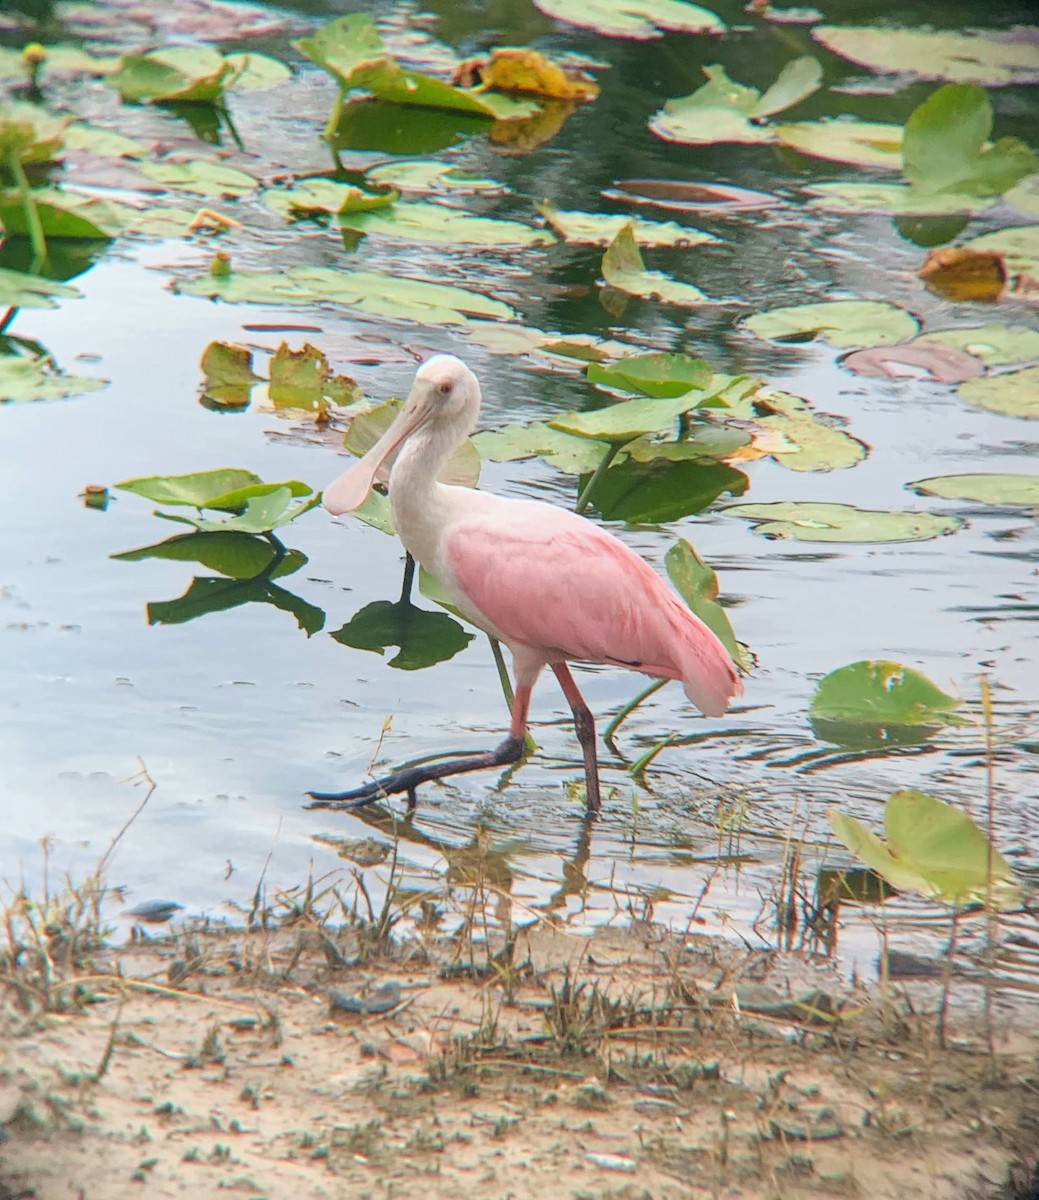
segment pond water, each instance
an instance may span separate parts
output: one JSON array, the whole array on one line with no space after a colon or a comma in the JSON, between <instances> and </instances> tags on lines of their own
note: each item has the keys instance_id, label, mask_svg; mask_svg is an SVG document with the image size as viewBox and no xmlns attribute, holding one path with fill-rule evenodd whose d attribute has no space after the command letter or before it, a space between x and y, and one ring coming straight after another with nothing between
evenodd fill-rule
<instances>
[{"instance_id":1,"label":"pond water","mask_svg":"<svg viewBox=\"0 0 1039 1200\"><path fill-rule=\"evenodd\" d=\"M0 862L7 888L40 879L40 838L52 836L51 869L85 872L141 801L140 762L159 786L123 839L111 873L129 905L160 896L214 917L251 902L261 877L267 893L347 869L333 842L392 831L384 812L308 812L303 792L359 784L372 765L497 744L508 721L490 646L481 635L452 660L412 673L328 637L367 603L398 597L403 564L398 542L356 520L312 512L282 533L309 561L283 584L325 614L323 629L307 638L290 613L259 602L177 624L147 624L145 603L180 597L192 580L192 563L110 557L169 535L146 500L118 491L104 510L83 505L84 486L240 465L269 480L300 479L319 490L345 462L307 415L274 410L260 398L243 411L215 411L198 403L200 354L214 339L264 348L315 343L374 400L405 394L417 362L434 350L463 356L484 384L483 429L604 404L576 361L500 346L486 324L451 328L368 315L347 305L224 304L170 290L170 281L204 273L218 247L240 268L279 273L300 264L371 270L458 284L509 304L527 327L703 356L719 371L753 374L798 396L869 449L851 469L795 472L767 457L737 464L750 482L742 502L809 501L960 515L964 527L948 537L905 543L824 544L762 537L721 498L701 513L663 525L609 526L656 566L679 535L716 569L733 628L757 658L742 701L722 720L703 719L672 684L634 711L616 737L627 764L603 749L604 813L590 828L570 787L581 779L580 756L563 700L550 677L535 692L532 714L539 751L506 780L479 774L423 789L413 823L397 824L405 885L423 887L480 849L490 878L524 909L590 926L634 913L767 945L778 943L775 906L791 844L802 843L798 885L810 900L819 863L850 861L832 841L824 811L833 804L878 828L890 793L916 786L982 817L987 793L979 678L990 678L995 696L997 844L1022 873L1039 870L1039 675L1035 659L1039 530L1029 509L918 497L906 484L938 474L1034 471L1035 423L966 405L950 383L853 375L823 341L787 345L754 337L738 319L782 305L850 298L888 301L911 312L927 331L1001 323L1035 327L1034 307L946 302L914 274L926 255L886 214L817 212L803 188L820 181L889 177L771 145L678 145L655 138L645 123L664 100L694 91L703 65L722 61L732 78L765 88L789 59L811 52L823 63L826 86L795 110L796 121L838 113L901 124L937 84L871 74L814 43L808 25L751 20L728 2L717 10L734 28L720 39L677 34L637 43L553 22L526 3L480 5L438 0L425 10L371 6L392 46L430 57L419 30L468 55L502 43L594 60L602 96L572 114L553 139L524 153L505 153L488 138L486 122L428 117L413 109L376 129L350 116L341 162L352 171L418 153L499 183L500 190L449 201L476 212L535 223L534 203L676 221L716 234L718 244L644 251L648 263L727 301L691 309L635 298L608 312L597 288L602 248L563 243L514 249L404 243L374 234L350 250L336 231L313 221L289 225L249 196L237 201L177 197L180 207L210 205L245 225L222 236L116 240L84 250L73 282L83 295L52 310L22 310L8 332L40 342L65 370L105 378L105 388L61 402L3 405L0 483L3 499ZM224 130L218 139L225 160L265 180L329 169L321 134L335 87L287 43L340 10L314 3L270 10L283 29L241 45L292 61L293 81L231 100L241 150ZM837 667L871 657L907 663L965 701L971 720L909 745L855 751L819 739L806 716L817 680ZM56 82L48 100L173 153L214 154L176 111L126 106L98 80ZM879 924L909 948L934 954L949 928L941 909L904 896L883 910L843 906L836 946L846 965L872 974ZM766 208L711 214L626 205L601 194L619 181L638 178L740 185L770 194ZM578 480L535 459L482 466L481 487L572 507ZM602 726L644 682L616 669L580 668L578 679ZM1034 136L1039 105L1034 88L991 88L999 135ZM1036 922L1022 915L1008 978L1027 988L1039 965ZM125 176L87 161L68 166L69 181L116 198L133 193ZM899 25L971 23L975 10L918 5L900 10ZM829 24L891 21L887 5L825 4ZM1000 204L973 219L963 238L1029 220ZM1005 30L1028 17L1026 4L983 14ZM671 736L638 784L626 765ZM0 265L27 267L27 251L10 242Z\"/></svg>"}]
</instances>

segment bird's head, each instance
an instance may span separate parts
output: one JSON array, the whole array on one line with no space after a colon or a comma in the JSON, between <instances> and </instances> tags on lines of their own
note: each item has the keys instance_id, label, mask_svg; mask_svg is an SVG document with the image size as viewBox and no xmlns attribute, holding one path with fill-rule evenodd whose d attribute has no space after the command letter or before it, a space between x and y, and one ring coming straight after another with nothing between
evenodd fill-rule
<instances>
[{"instance_id":1,"label":"bird's head","mask_svg":"<svg viewBox=\"0 0 1039 1200\"><path fill-rule=\"evenodd\" d=\"M385 481L388 477L388 469L403 443L419 430L441 433L448 448L461 442L475 427L479 411L481 396L479 384L473 372L459 359L450 355L434 355L419 367L408 396L394 421L374 446L325 490L323 500L326 509L335 515L355 510L364 502L376 480Z\"/></svg>"}]
</instances>

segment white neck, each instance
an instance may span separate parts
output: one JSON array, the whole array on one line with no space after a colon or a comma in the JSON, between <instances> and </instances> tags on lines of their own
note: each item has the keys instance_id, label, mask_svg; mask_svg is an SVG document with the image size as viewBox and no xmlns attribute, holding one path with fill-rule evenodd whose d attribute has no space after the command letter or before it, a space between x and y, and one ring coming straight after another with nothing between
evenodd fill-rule
<instances>
[{"instance_id":1,"label":"white neck","mask_svg":"<svg viewBox=\"0 0 1039 1200\"><path fill-rule=\"evenodd\" d=\"M390 474L389 495L396 531L406 549L429 570L443 529L442 515L448 488L436 479L451 453L467 435L451 423L432 422L415 431L401 447Z\"/></svg>"}]
</instances>

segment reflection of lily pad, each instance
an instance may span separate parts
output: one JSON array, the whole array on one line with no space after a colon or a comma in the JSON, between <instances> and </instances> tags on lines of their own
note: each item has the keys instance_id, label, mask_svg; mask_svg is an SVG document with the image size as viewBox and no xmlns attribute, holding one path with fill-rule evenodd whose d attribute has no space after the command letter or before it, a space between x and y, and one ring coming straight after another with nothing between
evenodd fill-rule
<instances>
[{"instance_id":1,"label":"reflection of lily pad","mask_svg":"<svg viewBox=\"0 0 1039 1200\"><path fill-rule=\"evenodd\" d=\"M300 627L309 637L323 627L325 614L321 609L264 578L234 579L204 576L194 578L184 595L170 601L152 602L147 605L148 624L181 624L208 614L229 610L251 603L265 603L292 614Z\"/></svg>"},{"instance_id":2,"label":"reflection of lily pad","mask_svg":"<svg viewBox=\"0 0 1039 1200\"><path fill-rule=\"evenodd\" d=\"M111 555L113 560L134 562L152 559L196 562L233 579L251 579L263 572L274 562L277 552L274 545L264 537L238 532L195 533L178 535L155 544ZM270 573L270 578L279 578L296 572L307 563L306 556L295 550L289 550Z\"/></svg>"},{"instance_id":3,"label":"reflection of lily pad","mask_svg":"<svg viewBox=\"0 0 1039 1200\"><path fill-rule=\"evenodd\" d=\"M594 30L602 35L640 40L660 37L664 31L690 33L722 33L727 26L714 12L682 0L535 0L536 7L549 16L576 26Z\"/></svg>"},{"instance_id":4,"label":"reflection of lily pad","mask_svg":"<svg viewBox=\"0 0 1039 1200\"><path fill-rule=\"evenodd\" d=\"M856 26L842 27L820 25L812 30L812 36L836 54L881 73L906 73L929 79L997 86L1013 83L1039 82L1039 48L1030 40L1009 40L1004 33L970 33Z\"/></svg>"},{"instance_id":5,"label":"reflection of lily pad","mask_svg":"<svg viewBox=\"0 0 1039 1200\"><path fill-rule=\"evenodd\" d=\"M809 156L847 163L864 167L901 170L903 126L840 118L776 125L773 130L776 140L791 148Z\"/></svg>"},{"instance_id":6,"label":"reflection of lily pad","mask_svg":"<svg viewBox=\"0 0 1039 1200\"><path fill-rule=\"evenodd\" d=\"M689 461L673 463L660 460L647 464L630 461L608 469L597 483L590 497L591 502L604 519L653 524L676 520L703 511L722 494L743 495L748 485L747 477L741 472L714 461Z\"/></svg>"},{"instance_id":7,"label":"reflection of lily pad","mask_svg":"<svg viewBox=\"0 0 1039 1200\"><path fill-rule=\"evenodd\" d=\"M885 510L869 510L843 504L811 502L775 502L728 506L724 512L756 522L755 532L772 539L796 539L809 542L864 543L884 543L926 540L956 532L964 526L959 518L932 514Z\"/></svg>"},{"instance_id":8,"label":"reflection of lily pad","mask_svg":"<svg viewBox=\"0 0 1039 1200\"><path fill-rule=\"evenodd\" d=\"M406 601L378 601L366 605L338 630L330 634L334 639L344 645L381 654L390 646L399 647L399 651L387 664L402 670L421 669L449 659L465 648L474 636L463 628L455 619L445 613L421 609Z\"/></svg>"},{"instance_id":9,"label":"reflection of lily pad","mask_svg":"<svg viewBox=\"0 0 1039 1200\"><path fill-rule=\"evenodd\" d=\"M837 348L866 347L900 342L914 335L919 327L915 318L905 311L885 302L848 300L824 302L780 308L748 317L743 324L756 336L775 341L809 341L816 337Z\"/></svg>"},{"instance_id":10,"label":"reflection of lily pad","mask_svg":"<svg viewBox=\"0 0 1039 1200\"><path fill-rule=\"evenodd\" d=\"M632 222L627 221L604 253L601 267L604 280L611 287L628 294L683 306L695 306L712 301L696 287L676 280L665 273L646 269L636 241Z\"/></svg>"},{"instance_id":11,"label":"reflection of lily pad","mask_svg":"<svg viewBox=\"0 0 1039 1200\"><path fill-rule=\"evenodd\" d=\"M752 664L751 656L746 646L737 641L725 609L718 602L719 587L716 573L698 555L692 545L680 538L665 554L665 567L671 581L692 611L715 633L737 665L748 671Z\"/></svg>"},{"instance_id":12,"label":"reflection of lily pad","mask_svg":"<svg viewBox=\"0 0 1039 1200\"><path fill-rule=\"evenodd\" d=\"M957 387L957 395L968 404L1003 415L1031 419L1039 419L1039 367L1031 367L1023 370L969 380Z\"/></svg>"},{"instance_id":13,"label":"reflection of lily pad","mask_svg":"<svg viewBox=\"0 0 1039 1200\"><path fill-rule=\"evenodd\" d=\"M609 245L627 224L631 224L636 244L643 246L687 246L719 241L716 237L700 230L671 221L661 222L628 217L622 214L589 213L575 210L561 210L546 201L538 205L538 210L555 232L568 242L598 245Z\"/></svg>"},{"instance_id":14,"label":"reflection of lily pad","mask_svg":"<svg viewBox=\"0 0 1039 1200\"><path fill-rule=\"evenodd\" d=\"M1039 475L1031 475L1007 473L978 473L933 477L906 484L908 488L919 494L955 500L966 500L997 506L1018 505L1039 507Z\"/></svg>"},{"instance_id":15,"label":"reflection of lily pad","mask_svg":"<svg viewBox=\"0 0 1039 1200\"><path fill-rule=\"evenodd\" d=\"M933 797L917 791L899 791L890 798L885 807L886 845L862 821L832 809L826 814L836 835L854 854L897 889L914 891L956 905L968 902L991 903L996 909L1013 907L1021 902L1022 893L1007 862L969 815Z\"/></svg>"}]
</instances>

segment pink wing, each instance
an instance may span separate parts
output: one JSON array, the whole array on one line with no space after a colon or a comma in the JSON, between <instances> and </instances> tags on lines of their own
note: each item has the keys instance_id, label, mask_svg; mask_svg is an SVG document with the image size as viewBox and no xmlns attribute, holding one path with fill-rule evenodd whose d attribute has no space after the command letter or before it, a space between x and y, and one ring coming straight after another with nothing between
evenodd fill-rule
<instances>
[{"instance_id":1,"label":"pink wing","mask_svg":"<svg viewBox=\"0 0 1039 1200\"><path fill-rule=\"evenodd\" d=\"M545 661L566 659L619 664L657 677L682 678L688 697L707 715L722 715L732 697L742 691L731 657L714 634L685 606L644 560L613 536L587 520L549 506L509 502L501 510L470 516L451 529L443 547L447 564L468 600L506 639L544 655Z\"/></svg>"}]
</instances>

